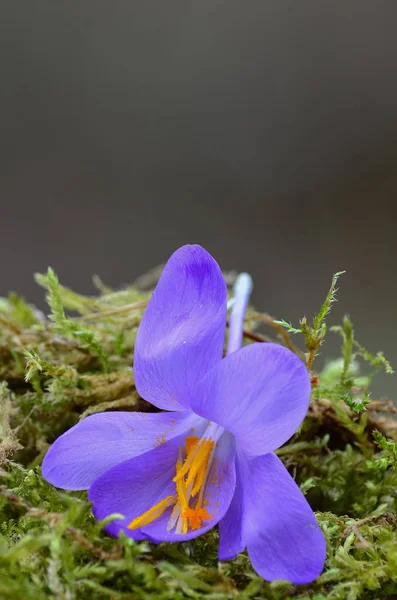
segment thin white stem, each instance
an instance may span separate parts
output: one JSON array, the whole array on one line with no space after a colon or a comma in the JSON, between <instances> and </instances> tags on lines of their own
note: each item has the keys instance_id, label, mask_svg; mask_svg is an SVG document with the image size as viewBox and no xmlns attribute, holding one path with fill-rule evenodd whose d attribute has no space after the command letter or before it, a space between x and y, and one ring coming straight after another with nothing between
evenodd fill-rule
<instances>
[{"instance_id":1,"label":"thin white stem","mask_svg":"<svg viewBox=\"0 0 397 600\"><path fill-rule=\"evenodd\" d=\"M240 348L242 344L244 318L252 288L252 278L246 273L241 273L237 278L234 287L234 301L231 312L229 323L229 332L227 352L228 355L234 352Z\"/></svg>"}]
</instances>

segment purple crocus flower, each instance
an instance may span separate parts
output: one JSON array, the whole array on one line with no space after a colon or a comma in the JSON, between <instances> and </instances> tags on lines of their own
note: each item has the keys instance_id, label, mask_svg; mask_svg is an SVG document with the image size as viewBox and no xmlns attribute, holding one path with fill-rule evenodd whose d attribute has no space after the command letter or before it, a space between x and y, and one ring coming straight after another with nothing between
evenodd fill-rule
<instances>
[{"instance_id":1,"label":"purple crocus flower","mask_svg":"<svg viewBox=\"0 0 397 600\"><path fill-rule=\"evenodd\" d=\"M222 359L226 321L226 285L217 262L201 246L184 246L175 252L166 265L139 327L135 346L134 373L136 388L142 397L166 413L106 412L90 416L65 433L51 446L43 461L43 475L52 485L69 490L88 490L95 518L102 519L114 513L124 515L106 526L106 531L115 537L122 531L131 538L156 542L187 541L204 533L219 523L220 529L219 559L231 559L246 548L256 571L267 580L286 579L294 583L309 583L321 573L325 558L325 541L310 506L274 451L291 438L307 412L310 394L310 380L306 367L296 355L278 344L256 343L241 348L243 318L250 290L246 280L241 279L230 321L228 355Z\"/></svg>"}]
</instances>

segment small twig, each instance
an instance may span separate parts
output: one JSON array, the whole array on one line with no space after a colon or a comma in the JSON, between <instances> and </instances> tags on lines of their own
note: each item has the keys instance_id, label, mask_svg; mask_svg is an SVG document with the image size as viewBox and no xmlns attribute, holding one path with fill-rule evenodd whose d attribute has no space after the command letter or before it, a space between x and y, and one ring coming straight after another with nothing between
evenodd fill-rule
<instances>
[{"instance_id":1,"label":"small twig","mask_svg":"<svg viewBox=\"0 0 397 600\"><path fill-rule=\"evenodd\" d=\"M14 332L16 335L20 335L22 330L20 326L6 318L2 316L0 316L0 324L4 325Z\"/></svg>"},{"instance_id":2,"label":"small twig","mask_svg":"<svg viewBox=\"0 0 397 600\"><path fill-rule=\"evenodd\" d=\"M82 420L88 416L100 412L104 412L110 409L129 408L136 407L140 399L138 394L136 391L126 396L109 401L106 401L90 406L80 415L79 420Z\"/></svg>"},{"instance_id":3,"label":"small twig","mask_svg":"<svg viewBox=\"0 0 397 600\"><path fill-rule=\"evenodd\" d=\"M122 554L122 549L121 545L117 541L113 546L112 552L107 552L93 545L81 532L81 531L71 526L66 529L66 533L70 535L74 540L86 549L97 555L101 560L117 560L121 558Z\"/></svg>"},{"instance_id":4,"label":"small twig","mask_svg":"<svg viewBox=\"0 0 397 600\"><path fill-rule=\"evenodd\" d=\"M243 331L243 337L245 337L254 341L259 342L263 342L267 343L270 342L270 339L265 338L265 337L255 333L244 330Z\"/></svg>"},{"instance_id":5,"label":"small twig","mask_svg":"<svg viewBox=\"0 0 397 600\"><path fill-rule=\"evenodd\" d=\"M397 526L397 519L395 514L389 513L382 513L375 515L369 516L361 519L346 528L342 535L342 539L346 538L351 532L354 532L360 540L364 540L364 542L368 544L368 542L363 538L361 534L358 534L358 528L369 523L373 523L379 521L383 521L383 524Z\"/></svg>"},{"instance_id":6,"label":"small twig","mask_svg":"<svg viewBox=\"0 0 397 600\"><path fill-rule=\"evenodd\" d=\"M359 531L356 525L352 525L351 528L359 542L358 546L363 549L368 549L372 547L372 544L366 540L363 536Z\"/></svg>"},{"instance_id":7,"label":"small twig","mask_svg":"<svg viewBox=\"0 0 397 600\"><path fill-rule=\"evenodd\" d=\"M148 300L143 300L130 304L124 305L115 309L111 309L106 311L97 312L81 316L74 319L75 321L79 321L92 320L98 318L106 317L131 311L137 309L146 307L148 303Z\"/></svg>"},{"instance_id":8,"label":"small twig","mask_svg":"<svg viewBox=\"0 0 397 600\"><path fill-rule=\"evenodd\" d=\"M248 330L243 330L243 337L250 339L257 342L270 342L270 340L266 338L265 337L255 333L247 331ZM229 320L228 319L225 326L229 327Z\"/></svg>"},{"instance_id":9,"label":"small twig","mask_svg":"<svg viewBox=\"0 0 397 600\"><path fill-rule=\"evenodd\" d=\"M286 347L303 359L304 359L304 354L298 347L294 345L288 333L285 328L276 322L275 318L270 315L266 313L257 313L251 318L254 320L259 321L263 323L272 327L277 333L283 341Z\"/></svg>"},{"instance_id":10,"label":"small twig","mask_svg":"<svg viewBox=\"0 0 397 600\"><path fill-rule=\"evenodd\" d=\"M22 428L23 428L28 421L31 416L35 411L37 407L35 406L33 406L29 412L25 417L21 423L13 429L13 432L16 433Z\"/></svg>"},{"instance_id":11,"label":"small twig","mask_svg":"<svg viewBox=\"0 0 397 600\"><path fill-rule=\"evenodd\" d=\"M379 400L372 400L367 406L367 410L372 412L381 413L397 414L397 409L390 400L386 399Z\"/></svg>"}]
</instances>

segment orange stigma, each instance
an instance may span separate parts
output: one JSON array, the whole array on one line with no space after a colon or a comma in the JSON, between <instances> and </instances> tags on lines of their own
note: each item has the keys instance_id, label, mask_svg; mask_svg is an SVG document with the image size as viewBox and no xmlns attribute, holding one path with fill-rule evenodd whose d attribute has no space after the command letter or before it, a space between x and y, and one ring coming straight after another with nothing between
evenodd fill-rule
<instances>
[{"instance_id":1,"label":"orange stigma","mask_svg":"<svg viewBox=\"0 0 397 600\"><path fill-rule=\"evenodd\" d=\"M202 508L195 508L197 509L187 508L183 513L182 517L188 519L190 528L194 530L202 528L202 520L210 520L211 518L206 508L204 507Z\"/></svg>"}]
</instances>

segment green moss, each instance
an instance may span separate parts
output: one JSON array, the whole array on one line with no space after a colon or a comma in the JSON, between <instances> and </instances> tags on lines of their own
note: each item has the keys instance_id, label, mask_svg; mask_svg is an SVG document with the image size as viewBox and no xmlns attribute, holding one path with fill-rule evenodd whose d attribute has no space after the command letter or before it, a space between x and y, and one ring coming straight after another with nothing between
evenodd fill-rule
<instances>
[{"instance_id":1,"label":"green moss","mask_svg":"<svg viewBox=\"0 0 397 600\"><path fill-rule=\"evenodd\" d=\"M287 582L266 583L254 573L245 553L230 562L219 563L217 556L218 534L215 529L191 543L153 545L122 538L115 540L102 533L103 525L94 520L85 493L62 493L45 483L39 470L42 457L52 440L87 414L108 409L153 410L135 391L132 364L135 335L150 293L157 270L125 290L112 291L96 278L99 295L94 298L84 297L60 285L54 272L36 278L46 289L51 313L49 318L14 294L0 301L0 476L0 598L16 600L79 599L111 600L116 599L168 600L188 598L297 600L345 600L387 598L397 594L397 477L396 410L390 402L371 399L369 388L374 372L383 367L388 374L392 369L381 353L372 355L355 340L352 323L347 317L335 331L342 336L341 357L328 363L320 375L313 370L315 355L326 334L325 319L335 298L336 275L325 301L310 327L303 318L299 329L250 308L247 315L245 343L269 338L256 330L260 323L269 326L279 340L306 360L314 384L311 408L300 430L278 453L313 506L328 543L328 557L324 572L311 586L292 586ZM298 349L287 331L303 334L304 349ZM366 373L359 361L369 366Z\"/></svg>"}]
</instances>

